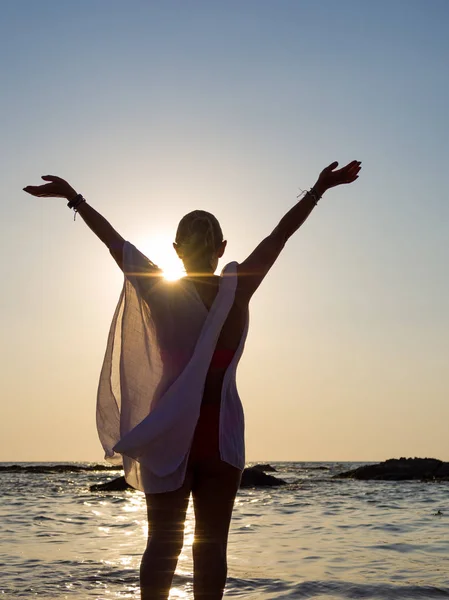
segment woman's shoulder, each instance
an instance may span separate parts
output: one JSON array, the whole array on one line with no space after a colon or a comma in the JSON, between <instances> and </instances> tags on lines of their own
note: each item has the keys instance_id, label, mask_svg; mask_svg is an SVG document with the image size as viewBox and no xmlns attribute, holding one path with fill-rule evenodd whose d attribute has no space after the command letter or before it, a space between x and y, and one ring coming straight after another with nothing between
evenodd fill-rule
<instances>
[{"instance_id":1,"label":"woman's shoulder","mask_svg":"<svg viewBox=\"0 0 449 600\"><path fill-rule=\"evenodd\" d=\"M148 272L150 271L155 274L162 275L162 270L131 243L129 241L125 241L123 247L123 263L125 270L137 274Z\"/></svg>"}]
</instances>

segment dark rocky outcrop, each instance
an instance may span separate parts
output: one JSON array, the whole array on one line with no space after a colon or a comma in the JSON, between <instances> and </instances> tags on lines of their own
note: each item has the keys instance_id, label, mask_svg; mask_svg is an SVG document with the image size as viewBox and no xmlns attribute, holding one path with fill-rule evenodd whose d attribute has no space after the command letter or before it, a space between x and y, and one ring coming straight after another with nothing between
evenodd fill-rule
<instances>
[{"instance_id":1,"label":"dark rocky outcrop","mask_svg":"<svg viewBox=\"0 0 449 600\"><path fill-rule=\"evenodd\" d=\"M255 467L245 468L242 475L240 488L257 487L270 487L286 485L286 482L273 476L265 474L261 467L265 467L268 465L256 465ZM92 485L89 491L122 491L133 488L127 484L123 476L105 483Z\"/></svg>"},{"instance_id":2,"label":"dark rocky outcrop","mask_svg":"<svg viewBox=\"0 0 449 600\"><path fill-rule=\"evenodd\" d=\"M260 470L258 471L267 472L276 472L276 468L275 468L269 464L256 464L249 468Z\"/></svg>"},{"instance_id":3,"label":"dark rocky outcrop","mask_svg":"<svg viewBox=\"0 0 449 600\"><path fill-rule=\"evenodd\" d=\"M444 462L440 460L431 458L402 458L398 459L392 459L376 464L370 464L333 476L337 478L349 478L361 480L374 480L397 481L409 480L440 481L449 481L449 462Z\"/></svg>"},{"instance_id":4,"label":"dark rocky outcrop","mask_svg":"<svg viewBox=\"0 0 449 600\"><path fill-rule=\"evenodd\" d=\"M122 476L102 484L95 484L90 487L90 491L94 492L95 491L123 491L129 489L133 489L126 481L124 476Z\"/></svg>"},{"instance_id":5,"label":"dark rocky outcrop","mask_svg":"<svg viewBox=\"0 0 449 600\"><path fill-rule=\"evenodd\" d=\"M245 468L243 472L240 486L241 488L252 487L270 487L286 485L287 482L271 475L268 475L262 470L256 466L257 467Z\"/></svg>"}]
</instances>

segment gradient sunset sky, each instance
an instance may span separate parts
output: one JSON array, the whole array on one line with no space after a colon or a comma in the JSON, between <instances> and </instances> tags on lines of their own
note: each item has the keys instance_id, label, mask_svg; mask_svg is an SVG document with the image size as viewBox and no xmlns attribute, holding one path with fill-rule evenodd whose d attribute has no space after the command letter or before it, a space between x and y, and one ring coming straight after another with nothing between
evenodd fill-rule
<instances>
[{"instance_id":1,"label":"gradient sunset sky","mask_svg":"<svg viewBox=\"0 0 449 600\"><path fill-rule=\"evenodd\" d=\"M0 97L2 186L0 227L2 248L0 455L1 461L102 460L95 424L96 392L108 331L124 277L103 245L60 199L35 199L22 191L23 186L39 184L41 175L55 174L65 178L130 241L162 267L170 268L176 259L171 245L179 218L196 207L211 211L219 218L229 246L219 268L231 260L243 260L295 202L300 189L311 187L322 169L336 159L342 165L354 159L363 161L361 177L354 184L329 191L286 248L251 302L250 334L237 377L246 415L247 460L378 460L402 456L429 456L449 460L449 203L448 199L449 121L449 2L445 0L340 0L252 0L116 1L7 0L1 4L0 51L2 90Z\"/></svg>"}]
</instances>

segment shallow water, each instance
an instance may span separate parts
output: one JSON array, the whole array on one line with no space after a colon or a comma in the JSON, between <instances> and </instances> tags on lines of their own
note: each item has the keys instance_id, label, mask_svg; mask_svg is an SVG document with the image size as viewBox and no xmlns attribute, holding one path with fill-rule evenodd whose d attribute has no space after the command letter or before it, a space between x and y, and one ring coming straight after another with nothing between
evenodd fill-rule
<instances>
[{"instance_id":1,"label":"shallow water","mask_svg":"<svg viewBox=\"0 0 449 600\"><path fill-rule=\"evenodd\" d=\"M449 483L355 481L332 479L333 474L359 465L352 463L272 463L289 485L281 488L243 489L238 493L229 541L229 573L226 596L266 600L311 598L327 600L344 598L411 599L449 598ZM138 598L138 565L145 546L147 529L144 496L139 491L90 493L89 485L115 478L120 473L91 471L47 473L2 471L0 506L0 598L56 598L91 599ZM192 569L193 513L190 505L186 524L185 543L174 581L171 598L192 598Z\"/></svg>"}]
</instances>

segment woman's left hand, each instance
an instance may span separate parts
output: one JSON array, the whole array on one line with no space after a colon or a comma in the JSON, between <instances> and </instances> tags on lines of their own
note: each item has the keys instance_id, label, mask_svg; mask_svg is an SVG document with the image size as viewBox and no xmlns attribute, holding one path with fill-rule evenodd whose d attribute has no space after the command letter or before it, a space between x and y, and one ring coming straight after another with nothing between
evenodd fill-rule
<instances>
[{"instance_id":1,"label":"woman's left hand","mask_svg":"<svg viewBox=\"0 0 449 600\"><path fill-rule=\"evenodd\" d=\"M55 197L64 198L68 200L71 200L77 196L77 193L67 181L59 177L48 175L41 178L48 183L37 186L27 186L22 190L32 195L38 197Z\"/></svg>"},{"instance_id":2,"label":"woman's left hand","mask_svg":"<svg viewBox=\"0 0 449 600\"><path fill-rule=\"evenodd\" d=\"M314 187L319 191L320 195L326 191L326 190L339 185L352 183L356 180L361 169L361 162L354 160L345 166L337 170L338 162L336 161L332 163L320 173L317 183Z\"/></svg>"}]
</instances>

